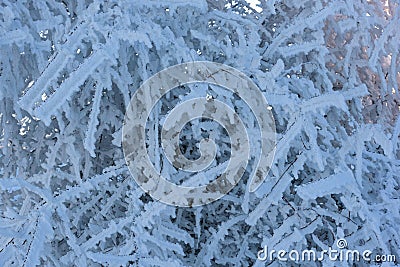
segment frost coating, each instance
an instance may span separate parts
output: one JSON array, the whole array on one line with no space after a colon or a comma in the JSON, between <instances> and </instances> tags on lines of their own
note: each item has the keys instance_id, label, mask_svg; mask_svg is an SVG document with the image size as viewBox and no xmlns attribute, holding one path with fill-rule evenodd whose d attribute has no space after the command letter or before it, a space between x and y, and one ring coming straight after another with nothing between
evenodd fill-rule
<instances>
[{"instance_id":1,"label":"frost coating","mask_svg":"<svg viewBox=\"0 0 400 267\"><path fill-rule=\"evenodd\" d=\"M178 105L168 116L163 126L162 133L162 145L167 158L176 168L187 171L196 172L204 170L212 161L215 156L215 145L212 140L205 139L200 142L201 157L193 161L189 160L182 155L179 148L179 133L186 123L196 118L206 118L214 120L221 124L230 136L231 144L231 156L228 166L218 178L206 185L195 187L180 186L170 182L158 172L151 162L147 152L145 127L148 118L154 106L163 95L174 88L181 85L198 82L215 84L230 90L235 93L250 107L256 118L260 129L260 141L261 153L249 190L254 191L262 183L271 165L275 149L275 126L273 116L264 97L259 89L247 76L235 69L225 65L211 62L192 62L173 66L158 73L145 82L136 92L132 98L124 119L122 142L126 161L130 171L137 183L154 198L165 203L183 207L204 205L219 199L230 191L240 180L245 170L250 153L249 140L244 126L238 115L227 105L221 102L207 97L190 100Z\"/></svg>"},{"instance_id":2,"label":"frost coating","mask_svg":"<svg viewBox=\"0 0 400 267\"><path fill-rule=\"evenodd\" d=\"M192 120L199 118L207 118L217 121L228 133L231 143L234 148L229 165L227 169L232 169L240 166L245 167L247 159L249 156L249 145L248 138L245 127L237 114L228 106L217 100L207 100L207 98L197 98L186 101L174 108L168 116L163 126L162 134L162 144L166 155L170 162L177 168L192 172L198 172L207 168L212 162L216 155L216 149L214 141L210 139L204 139L200 141L200 148L201 158L192 161L187 159L181 152L179 146L179 134L184 126Z\"/></svg>"}]
</instances>

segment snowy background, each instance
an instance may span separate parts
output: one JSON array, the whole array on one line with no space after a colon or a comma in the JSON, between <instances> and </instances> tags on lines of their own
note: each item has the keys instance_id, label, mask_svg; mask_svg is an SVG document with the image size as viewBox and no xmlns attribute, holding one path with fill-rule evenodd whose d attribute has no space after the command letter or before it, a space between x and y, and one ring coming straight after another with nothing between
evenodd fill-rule
<instances>
[{"instance_id":1,"label":"snowy background","mask_svg":"<svg viewBox=\"0 0 400 267\"><path fill-rule=\"evenodd\" d=\"M398 116L400 112L400 9L398 0L298 1L184 1L109 1L105 3L96 0L56 1L1 0L0 5L0 266L281 266L338 266L328 260L321 263L257 262L257 252L265 245L275 249L314 249L319 251L334 246L336 239L345 238L350 249L372 250L374 254L395 254L398 262L381 264L390 267L400 263L400 120ZM246 190L247 179L253 167L251 159L243 179L229 194L220 200L199 208L178 208L155 201L137 186L126 166L121 145L121 129L126 107L137 88L152 75L172 65L199 60L206 60L226 64L243 72L256 83L272 107L277 131L277 146L275 159L266 180L254 194ZM165 96L149 118L147 139L151 160L164 166L158 135L160 124L168 111L200 90L234 106L238 114L249 120L253 119L242 101L218 88L199 85L199 90L182 86ZM181 135L182 151L189 159L198 157L198 141L205 137L212 137L218 145L217 159L204 176L217 177L230 154L229 139L223 129L211 121L199 120L186 125ZM347 262L340 266L379 266L379 262ZM257 136L257 126L248 128L248 136ZM183 179L177 174L175 183Z\"/></svg>"}]
</instances>

